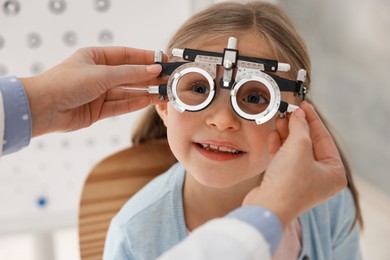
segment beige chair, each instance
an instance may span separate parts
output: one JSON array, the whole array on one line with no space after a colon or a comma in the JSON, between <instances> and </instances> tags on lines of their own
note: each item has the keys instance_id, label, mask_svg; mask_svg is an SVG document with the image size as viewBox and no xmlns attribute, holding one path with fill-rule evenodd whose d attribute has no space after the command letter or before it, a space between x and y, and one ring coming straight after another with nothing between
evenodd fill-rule
<instances>
[{"instance_id":1,"label":"beige chair","mask_svg":"<svg viewBox=\"0 0 390 260\"><path fill-rule=\"evenodd\" d=\"M147 183L156 176L165 171L176 161L170 150L166 140L147 143L134 146L113 154L96 165L89 174L84 185L81 198L79 212L79 232L80 254L82 260L101 260L102 256L106 234L109 226L110 221L128 199Z\"/></svg>"}]
</instances>

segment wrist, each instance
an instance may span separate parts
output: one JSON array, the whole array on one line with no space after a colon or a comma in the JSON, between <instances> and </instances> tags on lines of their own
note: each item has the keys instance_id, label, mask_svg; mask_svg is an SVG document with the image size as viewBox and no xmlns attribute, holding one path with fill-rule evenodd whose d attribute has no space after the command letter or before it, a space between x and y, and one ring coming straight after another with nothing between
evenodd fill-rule
<instances>
[{"instance_id":1,"label":"wrist","mask_svg":"<svg viewBox=\"0 0 390 260\"><path fill-rule=\"evenodd\" d=\"M2 97L2 104L0 104L4 109L4 134L2 137L4 142L2 147L4 155L15 152L25 147L29 144L31 137L31 116L27 96L23 86L20 80L13 76L8 76L6 77L0 77L0 90Z\"/></svg>"},{"instance_id":2,"label":"wrist","mask_svg":"<svg viewBox=\"0 0 390 260\"><path fill-rule=\"evenodd\" d=\"M276 215L280 221L284 230L288 226L291 221L298 217L300 212L294 204L289 202L281 197L276 195L274 191L267 196L263 189L259 195L259 190L254 190L247 195L243 202L242 206L257 206L262 207L267 209Z\"/></svg>"},{"instance_id":3,"label":"wrist","mask_svg":"<svg viewBox=\"0 0 390 260\"><path fill-rule=\"evenodd\" d=\"M243 206L229 213L226 217L230 217L235 218L250 225L262 234L271 248L272 255L274 254L282 238L283 229L280 221L277 215L270 211L266 208L257 206Z\"/></svg>"},{"instance_id":4,"label":"wrist","mask_svg":"<svg viewBox=\"0 0 390 260\"><path fill-rule=\"evenodd\" d=\"M50 97L44 94L41 90L39 81L37 77L28 77L24 78L19 78L24 88L27 97L30 110L31 117L32 137L34 137L45 134L47 131L49 123L49 118L45 115L49 112L48 107L48 100L50 100Z\"/></svg>"}]
</instances>

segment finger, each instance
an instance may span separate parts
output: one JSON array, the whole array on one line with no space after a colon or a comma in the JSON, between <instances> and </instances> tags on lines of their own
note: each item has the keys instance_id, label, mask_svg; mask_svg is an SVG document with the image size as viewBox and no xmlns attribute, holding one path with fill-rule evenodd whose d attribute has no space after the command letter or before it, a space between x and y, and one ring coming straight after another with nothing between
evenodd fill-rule
<instances>
[{"instance_id":1,"label":"finger","mask_svg":"<svg viewBox=\"0 0 390 260\"><path fill-rule=\"evenodd\" d=\"M321 161L330 158L339 157L339 153L337 148L332 138L319 116L315 111L313 106L312 106L306 102L302 102L301 107L305 112L306 114L307 121L309 125L311 138L313 143L314 154L317 160Z\"/></svg>"},{"instance_id":2,"label":"finger","mask_svg":"<svg viewBox=\"0 0 390 260\"><path fill-rule=\"evenodd\" d=\"M302 148L304 146L305 149L311 148L310 132L308 123L305 118L305 111L301 109L296 109L298 110L294 111L290 117L288 126L289 128L289 135L286 140L285 143L289 142L289 143L293 142L294 147L296 145L296 149Z\"/></svg>"},{"instance_id":3,"label":"finger","mask_svg":"<svg viewBox=\"0 0 390 260\"><path fill-rule=\"evenodd\" d=\"M146 66L142 65L131 65L109 66L101 66L97 67L98 72L96 72L99 82L105 82L107 89L111 88L115 86L132 84L142 82L146 82L157 78L162 68L159 64L154 64Z\"/></svg>"},{"instance_id":4,"label":"finger","mask_svg":"<svg viewBox=\"0 0 390 260\"><path fill-rule=\"evenodd\" d=\"M154 86L158 85L165 84L167 83L168 79L164 77L156 77L149 80L142 82L136 82L124 85L118 86L121 87L145 87L143 88L150 86Z\"/></svg>"},{"instance_id":5,"label":"finger","mask_svg":"<svg viewBox=\"0 0 390 260\"><path fill-rule=\"evenodd\" d=\"M315 165L320 168L315 172L321 172L326 174L317 175L317 180L325 187L333 187L331 194L346 186L346 178L344 168L337 148L326 128L315 111L314 107L305 102L301 105L301 109L296 110L292 115L290 119L291 128L289 137L301 135L300 143L297 147L311 152L306 154L306 156L313 156L311 159L306 157L306 160L315 160L319 163ZM300 120L303 119L305 114L307 120ZM316 137L317 134L323 137ZM299 124L304 127L298 127Z\"/></svg>"},{"instance_id":6,"label":"finger","mask_svg":"<svg viewBox=\"0 0 390 260\"><path fill-rule=\"evenodd\" d=\"M288 132L291 134L281 134L286 137L285 142L282 138L279 130L278 129L270 133L268 140L269 150L269 154L271 161L282 146L288 150L294 149L295 150L301 150L304 152L308 150L311 151L311 145L309 133L309 129L307 123L305 119L305 114L303 110L297 112L298 110L293 115L289 116L289 120L283 119L279 120L286 122L281 122L279 128L283 128L283 132ZM302 143L302 140L306 140L306 143ZM289 128L288 130L284 129L285 127ZM298 151L295 155L299 153Z\"/></svg>"},{"instance_id":7,"label":"finger","mask_svg":"<svg viewBox=\"0 0 390 260\"><path fill-rule=\"evenodd\" d=\"M151 100L150 97L146 96L142 96L138 97L135 97L130 99L122 100L111 101L107 101L103 104L99 120L100 119L108 118L109 117L121 115L139 110L146 107L151 104Z\"/></svg>"},{"instance_id":8,"label":"finger","mask_svg":"<svg viewBox=\"0 0 390 260\"><path fill-rule=\"evenodd\" d=\"M84 51L91 57L96 64L103 65L121 65L126 64L145 65L154 63L154 51L125 47L111 46L113 47L92 47L81 49Z\"/></svg>"},{"instance_id":9,"label":"finger","mask_svg":"<svg viewBox=\"0 0 390 260\"><path fill-rule=\"evenodd\" d=\"M149 95L147 91L141 91L127 90L120 87L116 87L109 90L106 95L105 101L113 101L130 99L138 97L142 97L142 96L146 97Z\"/></svg>"}]
</instances>

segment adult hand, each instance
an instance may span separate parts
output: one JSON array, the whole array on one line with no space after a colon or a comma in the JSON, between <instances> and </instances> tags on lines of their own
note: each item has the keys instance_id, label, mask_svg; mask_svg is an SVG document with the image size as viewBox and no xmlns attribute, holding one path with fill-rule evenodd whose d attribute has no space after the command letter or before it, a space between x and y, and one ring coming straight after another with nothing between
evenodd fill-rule
<instances>
[{"instance_id":1,"label":"adult hand","mask_svg":"<svg viewBox=\"0 0 390 260\"><path fill-rule=\"evenodd\" d=\"M283 119L277 125L277 130L271 134L269 145L272 160L264 175L261 185L250 192L244 200L243 205L260 205L269 209L278 215L285 228L292 220L311 208L323 202L346 186L347 182L345 171L342 161L336 146L331 136L312 106L305 102L302 102L301 109L296 110L289 118L289 120Z\"/></svg>"},{"instance_id":2,"label":"adult hand","mask_svg":"<svg viewBox=\"0 0 390 260\"><path fill-rule=\"evenodd\" d=\"M161 80L156 78L161 71L161 66L154 64L154 52L126 47L91 47L80 49L63 62L38 76L20 79L26 91L30 107L32 119L32 137L55 131L71 131L86 127L101 119L134 111L145 107L152 103L160 102L157 95L152 96L143 91L131 92L125 90L119 86L129 86L144 87L156 84Z\"/></svg>"}]
</instances>

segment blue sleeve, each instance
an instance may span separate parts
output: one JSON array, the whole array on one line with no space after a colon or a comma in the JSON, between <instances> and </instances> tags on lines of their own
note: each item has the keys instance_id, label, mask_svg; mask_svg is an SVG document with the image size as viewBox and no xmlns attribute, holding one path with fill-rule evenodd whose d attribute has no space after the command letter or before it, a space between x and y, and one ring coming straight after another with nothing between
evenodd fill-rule
<instances>
[{"instance_id":1,"label":"blue sleeve","mask_svg":"<svg viewBox=\"0 0 390 260\"><path fill-rule=\"evenodd\" d=\"M233 217L243 221L251 225L257 229L264 237L271 247L272 256L274 254L281 240L283 231L281 223L278 217L273 213L267 209L259 206L245 206L237 209L228 214L227 217Z\"/></svg>"},{"instance_id":2,"label":"blue sleeve","mask_svg":"<svg viewBox=\"0 0 390 260\"><path fill-rule=\"evenodd\" d=\"M2 150L3 148L3 154L9 154L17 151L25 147L29 144L32 135L31 122L31 116L27 97L24 89L19 79L15 77L0 77L0 91L2 92L4 107L5 124L4 133L4 137L0 137L4 139Z\"/></svg>"}]
</instances>

